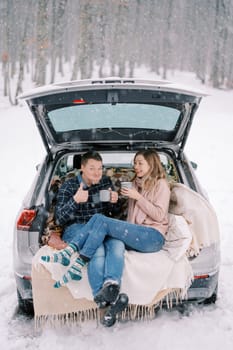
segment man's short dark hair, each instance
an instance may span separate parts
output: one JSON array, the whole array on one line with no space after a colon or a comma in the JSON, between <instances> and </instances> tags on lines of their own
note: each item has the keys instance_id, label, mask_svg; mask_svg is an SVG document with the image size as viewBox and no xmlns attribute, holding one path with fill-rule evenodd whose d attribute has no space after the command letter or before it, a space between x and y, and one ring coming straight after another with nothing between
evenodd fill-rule
<instances>
[{"instance_id":1,"label":"man's short dark hair","mask_svg":"<svg viewBox=\"0 0 233 350\"><path fill-rule=\"evenodd\" d=\"M94 159L94 160L102 162L102 158L100 154L97 152L93 151L89 151L85 153L82 156L81 161L81 165L85 165L88 161L90 159Z\"/></svg>"}]
</instances>

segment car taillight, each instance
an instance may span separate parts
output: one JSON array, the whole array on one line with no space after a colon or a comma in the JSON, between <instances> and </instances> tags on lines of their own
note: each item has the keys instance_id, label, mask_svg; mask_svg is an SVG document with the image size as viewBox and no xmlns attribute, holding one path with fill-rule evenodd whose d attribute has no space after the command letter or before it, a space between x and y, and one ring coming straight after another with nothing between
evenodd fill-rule
<instances>
[{"instance_id":1,"label":"car taillight","mask_svg":"<svg viewBox=\"0 0 233 350\"><path fill-rule=\"evenodd\" d=\"M204 279L209 278L209 275L207 274L203 274L205 275L196 275L195 274L194 279Z\"/></svg>"},{"instance_id":2,"label":"car taillight","mask_svg":"<svg viewBox=\"0 0 233 350\"><path fill-rule=\"evenodd\" d=\"M20 230L28 230L30 227L33 221L36 216L36 210L24 209L20 215L17 221L17 229Z\"/></svg>"},{"instance_id":3,"label":"car taillight","mask_svg":"<svg viewBox=\"0 0 233 350\"><path fill-rule=\"evenodd\" d=\"M31 279L31 276L27 275L24 275L23 278L25 280L31 281L32 277Z\"/></svg>"}]
</instances>

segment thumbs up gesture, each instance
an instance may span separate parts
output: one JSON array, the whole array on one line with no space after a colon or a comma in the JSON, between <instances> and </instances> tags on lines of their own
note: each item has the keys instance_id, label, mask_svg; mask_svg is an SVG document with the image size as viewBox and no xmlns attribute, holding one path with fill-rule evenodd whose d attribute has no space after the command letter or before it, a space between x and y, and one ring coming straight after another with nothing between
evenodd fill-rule
<instances>
[{"instance_id":1,"label":"thumbs up gesture","mask_svg":"<svg viewBox=\"0 0 233 350\"><path fill-rule=\"evenodd\" d=\"M82 182L81 181L80 186L77 191L73 197L76 203L80 203L87 202L88 198L88 191L83 188L84 186Z\"/></svg>"}]
</instances>

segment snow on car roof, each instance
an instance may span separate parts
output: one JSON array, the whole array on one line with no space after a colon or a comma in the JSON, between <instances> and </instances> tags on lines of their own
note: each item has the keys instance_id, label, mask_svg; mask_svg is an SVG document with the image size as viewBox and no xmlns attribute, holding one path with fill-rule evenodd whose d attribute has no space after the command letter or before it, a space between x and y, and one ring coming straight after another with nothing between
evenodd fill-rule
<instances>
[{"instance_id":1,"label":"snow on car roof","mask_svg":"<svg viewBox=\"0 0 233 350\"><path fill-rule=\"evenodd\" d=\"M77 90L92 90L120 88L121 89L129 89L127 88L136 89L140 88L144 89L162 91L171 92L201 97L209 95L203 91L195 89L192 89L184 85L175 83L169 81L163 80L146 80L134 78L107 77L109 78L97 79L90 79L71 81L56 83L35 88L27 92L20 95L19 98L25 100L41 96Z\"/></svg>"}]
</instances>

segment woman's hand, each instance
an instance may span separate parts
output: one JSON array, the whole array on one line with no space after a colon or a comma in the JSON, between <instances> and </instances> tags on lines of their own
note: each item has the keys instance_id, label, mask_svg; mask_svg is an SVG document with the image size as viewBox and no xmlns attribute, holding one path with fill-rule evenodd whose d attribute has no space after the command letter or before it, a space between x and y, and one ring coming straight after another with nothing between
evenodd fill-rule
<instances>
[{"instance_id":1,"label":"woman's hand","mask_svg":"<svg viewBox=\"0 0 233 350\"><path fill-rule=\"evenodd\" d=\"M122 195L133 199L138 200L140 199L142 195L134 188L129 188L123 187L120 192Z\"/></svg>"}]
</instances>

